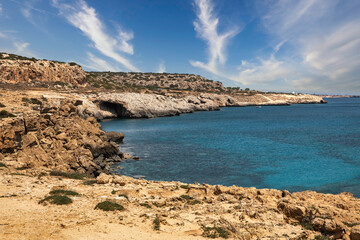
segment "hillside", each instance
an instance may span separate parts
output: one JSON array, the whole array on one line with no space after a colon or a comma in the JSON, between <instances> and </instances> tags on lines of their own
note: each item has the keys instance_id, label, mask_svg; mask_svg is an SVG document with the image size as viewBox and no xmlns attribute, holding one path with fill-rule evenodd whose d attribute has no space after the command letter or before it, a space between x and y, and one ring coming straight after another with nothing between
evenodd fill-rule
<instances>
[{"instance_id":1,"label":"hillside","mask_svg":"<svg viewBox=\"0 0 360 240\"><path fill-rule=\"evenodd\" d=\"M86 78L86 74L82 67L75 63L67 63L56 61L42 60L20 56L14 54L0 53L0 83L21 84L28 84L38 86L48 87L49 83L62 85L69 84L74 85L83 84Z\"/></svg>"},{"instance_id":2,"label":"hillside","mask_svg":"<svg viewBox=\"0 0 360 240\"><path fill-rule=\"evenodd\" d=\"M225 88L221 82L209 80L199 75L190 74L164 73L157 73L115 72L87 72L87 82L94 87L103 87L107 89L117 89L132 88L156 90L161 89L187 90L190 91L225 91Z\"/></svg>"}]
</instances>

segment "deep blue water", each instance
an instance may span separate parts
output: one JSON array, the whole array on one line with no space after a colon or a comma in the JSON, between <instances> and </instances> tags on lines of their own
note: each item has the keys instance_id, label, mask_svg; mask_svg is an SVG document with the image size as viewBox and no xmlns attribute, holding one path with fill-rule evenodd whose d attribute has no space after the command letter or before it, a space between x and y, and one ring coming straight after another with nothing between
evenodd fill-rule
<instances>
[{"instance_id":1,"label":"deep blue water","mask_svg":"<svg viewBox=\"0 0 360 240\"><path fill-rule=\"evenodd\" d=\"M150 119L125 119L102 122L103 129L107 131L117 131L125 133L124 143L121 147L122 151L127 152L140 157L140 161L128 160L120 164L124 168L116 171L129 176L143 175L150 180L177 180L190 183L196 182L212 184L233 185L248 187L286 189L291 191L312 190L327 193L338 193L347 191L359 196L360 192L360 98L343 98L339 99L327 99L328 104L320 104L281 106L224 108L220 111L208 112L200 112L173 117L169 117Z\"/></svg>"}]
</instances>

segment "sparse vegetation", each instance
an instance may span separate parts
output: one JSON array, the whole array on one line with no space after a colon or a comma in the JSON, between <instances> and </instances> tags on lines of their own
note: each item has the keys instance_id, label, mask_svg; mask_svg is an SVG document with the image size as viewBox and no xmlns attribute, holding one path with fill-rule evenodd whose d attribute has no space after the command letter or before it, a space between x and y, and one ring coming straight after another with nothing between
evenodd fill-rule
<instances>
[{"instance_id":1,"label":"sparse vegetation","mask_svg":"<svg viewBox=\"0 0 360 240\"><path fill-rule=\"evenodd\" d=\"M51 192L48 194L53 195L62 195L75 196L80 194L74 191L61 189L58 189L56 190L49 191Z\"/></svg>"},{"instance_id":2,"label":"sparse vegetation","mask_svg":"<svg viewBox=\"0 0 360 240\"><path fill-rule=\"evenodd\" d=\"M219 237L227 239L230 235L230 233L226 230L224 228L218 227L207 227L203 226L203 235L204 237L213 238L219 238Z\"/></svg>"},{"instance_id":3,"label":"sparse vegetation","mask_svg":"<svg viewBox=\"0 0 360 240\"><path fill-rule=\"evenodd\" d=\"M121 197L125 197L124 198L128 199L130 198L126 195L124 194L120 194L117 196Z\"/></svg>"},{"instance_id":4,"label":"sparse vegetation","mask_svg":"<svg viewBox=\"0 0 360 240\"><path fill-rule=\"evenodd\" d=\"M7 167L4 163L0 162L0 167L6 167L7 169Z\"/></svg>"},{"instance_id":5,"label":"sparse vegetation","mask_svg":"<svg viewBox=\"0 0 360 240\"><path fill-rule=\"evenodd\" d=\"M49 196L40 201L39 200L39 204L45 203L46 202L57 205L67 205L72 203L73 202L72 199L66 196L62 195L51 195L53 196Z\"/></svg>"},{"instance_id":6,"label":"sparse vegetation","mask_svg":"<svg viewBox=\"0 0 360 240\"><path fill-rule=\"evenodd\" d=\"M93 185L97 183L97 181L95 180L85 180L84 182L83 180L83 185Z\"/></svg>"},{"instance_id":7,"label":"sparse vegetation","mask_svg":"<svg viewBox=\"0 0 360 240\"><path fill-rule=\"evenodd\" d=\"M6 107L3 103L0 102L0 106L1 108Z\"/></svg>"},{"instance_id":8,"label":"sparse vegetation","mask_svg":"<svg viewBox=\"0 0 360 240\"><path fill-rule=\"evenodd\" d=\"M181 195L180 198L182 198L186 200L187 202L187 204L192 205L198 204L202 203L198 200L192 198L191 196L187 195Z\"/></svg>"},{"instance_id":9,"label":"sparse vegetation","mask_svg":"<svg viewBox=\"0 0 360 240\"><path fill-rule=\"evenodd\" d=\"M318 235L316 236L315 236L314 240L330 240L331 238L327 236L322 235Z\"/></svg>"},{"instance_id":10,"label":"sparse vegetation","mask_svg":"<svg viewBox=\"0 0 360 240\"><path fill-rule=\"evenodd\" d=\"M120 211L124 210L124 207L122 205L112 202L109 201L106 201L98 203L95 207L95 209L99 209L105 211Z\"/></svg>"},{"instance_id":11,"label":"sparse vegetation","mask_svg":"<svg viewBox=\"0 0 360 240\"><path fill-rule=\"evenodd\" d=\"M153 226L154 230L159 231L160 229L160 220L157 214L155 218L153 221Z\"/></svg>"},{"instance_id":12,"label":"sparse vegetation","mask_svg":"<svg viewBox=\"0 0 360 240\"><path fill-rule=\"evenodd\" d=\"M72 179L78 179L82 180L84 177L84 175L83 174L75 173L70 173L58 171L51 171L50 174L52 176L57 176L64 177Z\"/></svg>"},{"instance_id":13,"label":"sparse vegetation","mask_svg":"<svg viewBox=\"0 0 360 240\"><path fill-rule=\"evenodd\" d=\"M147 203L140 203L140 205L145 207L148 208L152 208L151 205L150 205Z\"/></svg>"},{"instance_id":14,"label":"sparse vegetation","mask_svg":"<svg viewBox=\"0 0 360 240\"><path fill-rule=\"evenodd\" d=\"M9 111L3 110L1 111L0 112L0 119L4 118L15 117L17 117L13 114L8 112Z\"/></svg>"},{"instance_id":15,"label":"sparse vegetation","mask_svg":"<svg viewBox=\"0 0 360 240\"><path fill-rule=\"evenodd\" d=\"M355 226L360 225L360 223L353 223L343 222L343 224L351 228Z\"/></svg>"},{"instance_id":16,"label":"sparse vegetation","mask_svg":"<svg viewBox=\"0 0 360 240\"><path fill-rule=\"evenodd\" d=\"M189 185L180 185L180 188L187 189L188 189Z\"/></svg>"}]
</instances>

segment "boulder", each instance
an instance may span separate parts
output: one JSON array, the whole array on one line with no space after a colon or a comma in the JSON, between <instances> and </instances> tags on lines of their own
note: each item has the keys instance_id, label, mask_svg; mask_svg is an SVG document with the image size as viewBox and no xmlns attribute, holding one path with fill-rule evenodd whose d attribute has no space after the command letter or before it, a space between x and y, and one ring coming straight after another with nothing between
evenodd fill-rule
<instances>
[{"instance_id":1,"label":"boulder","mask_svg":"<svg viewBox=\"0 0 360 240\"><path fill-rule=\"evenodd\" d=\"M281 201L280 203L279 201L277 208L283 212L287 217L295 219L299 221L302 221L304 218L306 214L306 208L304 207L298 206L294 204L283 201Z\"/></svg>"},{"instance_id":2,"label":"boulder","mask_svg":"<svg viewBox=\"0 0 360 240\"><path fill-rule=\"evenodd\" d=\"M122 143L124 138L124 134L122 133L117 132L113 131L107 133L106 134L111 141L118 143Z\"/></svg>"},{"instance_id":3,"label":"boulder","mask_svg":"<svg viewBox=\"0 0 360 240\"><path fill-rule=\"evenodd\" d=\"M352 240L360 240L360 226L356 226L351 229L350 238Z\"/></svg>"},{"instance_id":4,"label":"boulder","mask_svg":"<svg viewBox=\"0 0 360 240\"><path fill-rule=\"evenodd\" d=\"M96 179L97 183L100 184L104 184L111 183L113 178L111 175L108 175L104 173L101 173Z\"/></svg>"}]
</instances>

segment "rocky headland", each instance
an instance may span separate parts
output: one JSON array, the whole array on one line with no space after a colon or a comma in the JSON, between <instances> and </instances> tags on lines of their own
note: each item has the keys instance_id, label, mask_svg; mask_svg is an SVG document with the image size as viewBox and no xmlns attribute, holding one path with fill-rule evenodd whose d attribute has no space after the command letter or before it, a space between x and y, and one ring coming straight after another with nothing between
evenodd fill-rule
<instances>
[{"instance_id":1,"label":"rocky headland","mask_svg":"<svg viewBox=\"0 0 360 240\"><path fill-rule=\"evenodd\" d=\"M125 84L127 74L110 79L103 72L95 77L107 79L106 85L101 79L98 88L88 81L90 76L77 65L61 63L50 71L50 61L31 59L22 59L18 56L4 55L1 61L0 99L0 239L201 239L218 237L236 239L360 239L360 200L349 193L335 195L318 193L309 191L292 193L279 190L216 186L175 182L157 182L110 174L110 166L128 157L117 144L125 138L123 134L103 131L98 121L107 118L142 118L170 116L197 111L218 110L222 107L260 105L282 105L325 102L321 97L303 94L285 94L229 89L205 79L201 80L209 83L202 91L197 82L184 75L177 77L145 76L152 84L138 83L129 86ZM115 89L110 87L115 80L124 82L124 88ZM161 80L155 89L153 81L157 81L157 77ZM141 78L141 74L129 73L137 78ZM186 85L180 82L193 83Z\"/></svg>"}]
</instances>

